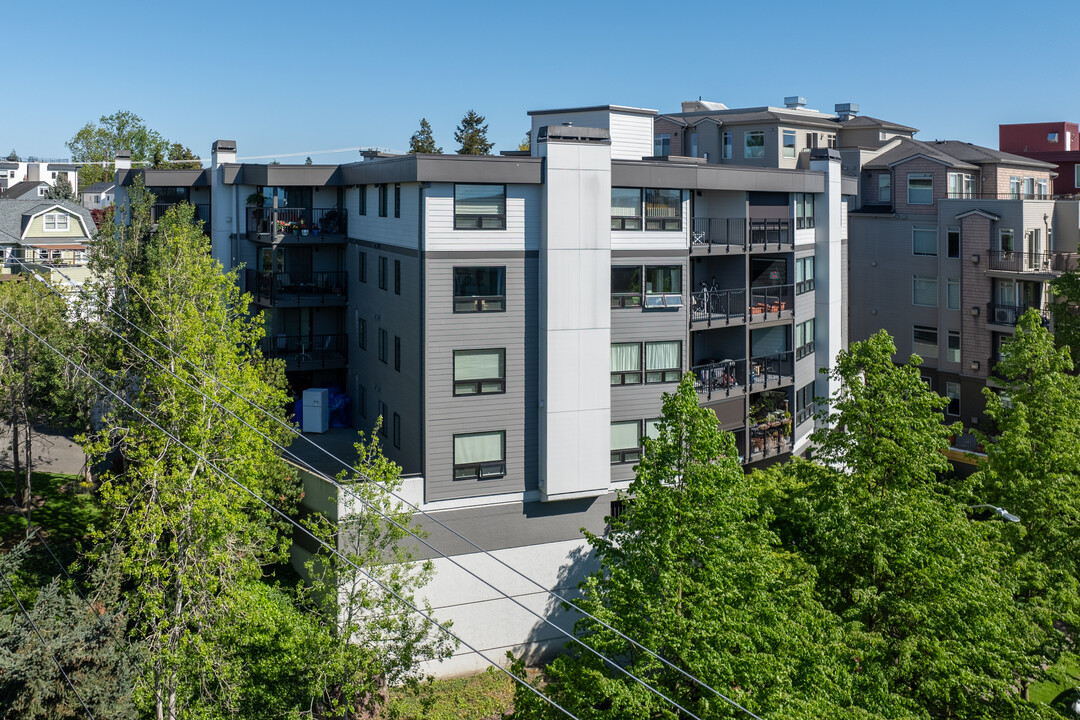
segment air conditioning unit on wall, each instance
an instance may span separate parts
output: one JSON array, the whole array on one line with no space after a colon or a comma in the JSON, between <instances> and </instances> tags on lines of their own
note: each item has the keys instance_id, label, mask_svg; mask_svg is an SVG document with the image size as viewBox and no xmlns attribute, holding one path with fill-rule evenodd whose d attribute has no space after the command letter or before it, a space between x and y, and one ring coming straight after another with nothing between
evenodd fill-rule
<instances>
[{"instance_id":1,"label":"air conditioning unit on wall","mask_svg":"<svg viewBox=\"0 0 1080 720\"><path fill-rule=\"evenodd\" d=\"M1012 325L1016 323L1016 311L1012 308L996 308L994 317L995 323Z\"/></svg>"}]
</instances>

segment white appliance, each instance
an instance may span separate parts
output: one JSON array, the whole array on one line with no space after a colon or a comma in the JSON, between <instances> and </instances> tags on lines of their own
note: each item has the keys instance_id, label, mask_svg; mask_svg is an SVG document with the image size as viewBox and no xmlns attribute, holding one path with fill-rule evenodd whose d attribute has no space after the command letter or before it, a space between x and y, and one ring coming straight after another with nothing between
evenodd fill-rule
<instances>
[{"instance_id":1,"label":"white appliance","mask_svg":"<svg viewBox=\"0 0 1080 720\"><path fill-rule=\"evenodd\" d=\"M329 393L327 388L312 388L303 391L302 400L302 431L308 433L325 433L329 427Z\"/></svg>"}]
</instances>

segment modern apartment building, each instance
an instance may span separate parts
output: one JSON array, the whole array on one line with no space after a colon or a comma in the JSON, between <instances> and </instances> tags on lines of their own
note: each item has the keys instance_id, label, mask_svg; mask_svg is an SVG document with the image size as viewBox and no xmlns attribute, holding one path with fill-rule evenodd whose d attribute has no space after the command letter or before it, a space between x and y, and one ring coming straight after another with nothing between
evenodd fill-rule
<instances>
[{"instance_id":1,"label":"modern apartment building","mask_svg":"<svg viewBox=\"0 0 1080 720\"><path fill-rule=\"evenodd\" d=\"M1000 150L1057 165L1057 177L1053 178L1052 192L1055 196L1080 194L1080 124L1066 122L1007 124L999 125L999 146Z\"/></svg>"},{"instance_id":2,"label":"modern apartment building","mask_svg":"<svg viewBox=\"0 0 1080 720\"><path fill-rule=\"evenodd\" d=\"M266 355L283 358L294 391L334 385L350 398L354 426L369 431L379 416L387 455L405 467L407 494L417 505L547 586L569 594L593 567L580 528L601 532L617 491L629 485L642 443L660 414L661 396L693 372L700 399L735 436L745 463L760 463L805 450L813 423L813 397L830 393L829 381L818 373L845 344L846 201L858 191L826 135L843 131L836 117L799 109L800 131L819 133L786 162L784 121L764 121L765 157L742 163L681 156L670 150L657 156L658 130L689 121L634 107L600 106L531 112L533 150L494 157L413 154L331 166L237 164L235 142L217 141L206 170L117 170L117 203L138 173L163 206L187 199L207 221L214 254L228 267L244 266L242 280L267 322ZM505 649L562 644L553 630L439 558L437 580L425 591L438 616L450 618L466 639L501 659ZM432 542L536 611L570 627L551 600L422 517ZM483 666L483 660L464 652L437 671L456 672ZM307 495L316 506L320 495L314 484Z\"/></svg>"},{"instance_id":3,"label":"modern apartment building","mask_svg":"<svg viewBox=\"0 0 1080 720\"><path fill-rule=\"evenodd\" d=\"M944 412L949 420L961 420L967 428L984 422L982 389L993 382L993 368L1000 353L1013 334L1017 320L1029 306L1041 311L1049 324L1047 282L1077 265L1080 219L1077 202L1050 199L1055 165L963 142L947 141L922 142L907 137L887 144L861 160L860 206L850 214L851 252L851 339L862 339L883 327L896 339L899 360L917 352L924 360L924 377L934 390L952 401ZM957 438L959 448L975 450L970 438Z\"/></svg>"}]
</instances>

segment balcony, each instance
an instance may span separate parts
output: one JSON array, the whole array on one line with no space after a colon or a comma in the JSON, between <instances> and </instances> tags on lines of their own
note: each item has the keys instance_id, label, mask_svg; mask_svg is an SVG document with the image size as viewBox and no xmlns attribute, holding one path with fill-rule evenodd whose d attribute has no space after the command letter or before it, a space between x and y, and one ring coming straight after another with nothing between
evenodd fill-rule
<instances>
[{"instance_id":1,"label":"balcony","mask_svg":"<svg viewBox=\"0 0 1080 720\"><path fill-rule=\"evenodd\" d=\"M757 252L791 251L793 247L793 237L790 219L749 219L750 250Z\"/></svg>"},{"instance_id":2,"label":"balcony","mask_svg":"<svg viewBox=\"0 0 1080 720\"><path fill-rule=\"evenodd\" d=\"M752 357L749 364L750 391L755 392L792 385L794 381L794 355L793 351L788 351L769 355Z\"/></svg>"},{"instance_id":3,"label":"balcony","mask_svg":"<svg viewBox=\"0 0 1080 720\"><path fill-rule=\"evenodd\" d=\"M794 288L792 284L750 288L749 321L752 323L790 319L794 317Z\"/></svg>"},{"instance_id":4,"label":"balcony","mask_svg":"<svg viewBox=\"0 0 1080 720\"><path fill-rule=\"evenodd\" d=\"M316 243L323 239L339 240L347 234L347 213L346 209L328 208L264 208L248 208L249 218L248 223L249 239L269 242Z\"/></svg>"},{"instance_id":5,"label":"balcony","mask_svg":"<svg viewBox=\"0 0 1080 720\"><path fill-rule=\"evenodd\" d=\"M742 288L729 290L714 290L704 289L690 294L690 320L692 329L702 329L706 327L712 327L714 321L726 326L745 322L747 313L746 290ZM694 322L706 324L694 328Z\"/></svg>"},{"instance_id":6,"label":"balcony","mask_svg":"<svg viewBox=\"0 0 1080 720\"><path fill-rule=\"evenodd\" d=\"M341 271L304 273L273 273L248 269L246 273L247 291L252 295L254 303L270 307L284 307L341 306L347 304L347 271Z\"/></svg>"},{"instance_id":7,"label":"balcony","mask_svg":"<svg viewBox=\"0 0 1080 720\"><path fill-rule=\"evenodd\" d=\"M729 360L711 361L696 365L692 369L695 381L695 388L701 400L708 402L716 399L745 394L747 390L746 361L742 359L738 360Z\"/></svg>"},{"instance_id":8,"label":"balcony","mask_svg":"<svg viewBox=\"0 0 1080 720\"><path fill-rule=\"evenodd\" d=\"M745 218L694 218L692 222L691 247L691 255L705 255L715 253L740 253L745 251L747 238L747 222Z\"/></svg>"},{"instance_id":9,"label":"balcony","mask_svg":"<svg viewBox=\"0 0 1080 720\"><path fill-rule=\"evenodd\" d=\"M211 230L211 206L208 204L193 204L195 211L194 219L204 221L203 230L205 234L209 235ZM151 213L151 219L153 223L158 223L161 217L170 209L180 203L156 203L152 206Z\"/></svg>"},{"instance_id":10,"label":"balcony","mask_svg":"<svg viewBox=\"0 0 1080 720\"><path fill-rule=\"evenodd\" d=\"M260 350L266 359L280 359L284 361L286 370L336 369L346 367L348 362L347 350L348 344L346 334L332 334L328 335L281 335L263 338L260 343Z\"/></svg>"},{"instance_id":11,"label":"balcony","mask_svg":"<svg viewBox=\"0 0 1080 720\"><path fill-rule=\"evenodd\" d=\"M988 270L1018 273L1055 275L1076 270L1080 264L1077 253L1066 252L1035 253L1005 250L988 250Z\"/></svg>"},{"instance_id":12,"label":"balcony","mask_svg":"<svg viewBox=\"0 0 1080 720\"><path fill-rule=\"evenodd\" d=\"M987 324L1010 327L1015 327L1021 317L1032 306L1022 305L1005 305L989 303L988 306ZM1040 315L1044 327L1048 327L1050 320L1050 313L1046 310L1036 308Z\"/></svg>"},{"instance_id":13,"label":"balcony","mask_svg":"<svg viewBox=\"0 0 1080 720\"><path fill-rule=\"evenodd\" d=\"M1031 192L1013 191L987 192L980 192L957 190L951 190L946 193L945 199L966 199L989 200L1051 200L1052 198L1048 192L1041 192L1037 190Z\"/></svg>"},{"instance_id":14,"label":"balcony","mask_svg":"<svg viewBox=\"0 0 1080 720\"><path fill-rule=\"evenodd\" d=\"M793 440L789 430L760 430L753 426L750 430L750 445L749 462L751 463L792 452L793 446Z\"/></svg>"}]
</instances>

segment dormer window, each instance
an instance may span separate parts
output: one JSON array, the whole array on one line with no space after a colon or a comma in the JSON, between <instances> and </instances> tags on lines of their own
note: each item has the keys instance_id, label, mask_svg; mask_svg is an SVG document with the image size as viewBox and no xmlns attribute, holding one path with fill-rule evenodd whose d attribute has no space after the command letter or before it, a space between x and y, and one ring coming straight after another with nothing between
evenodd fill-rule
<instances>
[{"instance_id":1,"label":"dormer window","mask_svg":"<svg viewBox=\"0 0 1080 720\"><path fill-rule=\"evenodd\" d=\"M69 216L65 213L46 213L43 220L45 232L67 232L69 229Z\"/></svg>"}]
</instances>

